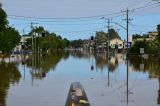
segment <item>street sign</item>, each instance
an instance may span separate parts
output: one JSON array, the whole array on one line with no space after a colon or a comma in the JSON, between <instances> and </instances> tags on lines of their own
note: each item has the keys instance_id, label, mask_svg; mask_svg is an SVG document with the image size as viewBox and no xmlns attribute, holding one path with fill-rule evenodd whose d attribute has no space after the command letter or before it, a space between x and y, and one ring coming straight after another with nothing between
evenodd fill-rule
<instances>
[{"instance_id":1,"label":"street sign","mask_svg":"<svg viewBox=\"0 0 160 106\"><path fill-rule=\"evenodd\" d=\"M144 48L140 48L140 54L144 54Z\"/></svg>"}]
</instances>

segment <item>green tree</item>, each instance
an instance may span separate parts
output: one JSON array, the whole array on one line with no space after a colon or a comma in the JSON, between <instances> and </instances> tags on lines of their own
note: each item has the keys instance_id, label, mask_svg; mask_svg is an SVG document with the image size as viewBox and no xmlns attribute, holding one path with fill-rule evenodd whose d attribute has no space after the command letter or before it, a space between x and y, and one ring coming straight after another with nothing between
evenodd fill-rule
<instances>
[{"instance_id":1,"label":"green tree","mask_svg":"<svg viewBox=\"0 0 160 106\"><path fill-rule=\"evenodd\" d=\"M159 43L160 41L160 24L158 25L157 26L158 38Z\"/></svg>"},{"instance_id":2,"label":"green tree","mask_svg":"<svg viewBox=\"0 0 160 106\"><path fill-rule=\"evenodd\" d=\"M98 31L100 32L96 32L95 38L97 39L97 43L100 44L106 42L108 39L108 33L102 32L104 31ZM109 40L116 38L117 38L121 39L117 32L113 29L109 29Z\"/></svg>"},{"instance_id":3,"label":"green tree","mask_svg":"<svg viewBox=\"0 0 160 106\"><path fill-rule=\"evenodd\" d=\"M121 39L117 32L113 29L109 29L109 38L110 40L116 38L117 38ZM107 36L108 38L108 34L107 32Z\"/></svg>"},{"instance_id":4,"label":"green tree","mask_svg":"<svg viewBox=\"0 0 160 106\"><path fill-rule=\"evenodd\" d=\"M70 46L74 48L79 48L83 47L83 40L79 39L78 40L74 40L70 42Z\"/></svg>"},{"instance_id":5,"label":"green tree","mask_svg":"<svg viewBox=\"0 0 160 106\"><path fill-rule=\"evenodd\" d=\"M141 35L139 34L133 34L132 36L133 40L139 38L141 38Z\"/></svg>"},{"instance_id":6,"label":"green tree","mask_svg":"<svg viewBox=\"0 0 160 106\"><path fill-rule=\"evenodd\" d=\"M1 33L0 38L0 51L4 51L2 52L5 53L9 54L12 49L18 44L20 40L20 36L18 32L18 30L17 32L14 28L8 27L9 28L5 28Z\"/></svg>"},{"instance_id":7,"label":"green tree","mask_svg":"<svg viewBox=\"0 0 160 106\"><path fill-rule=\"evenodd\" d=\"M0 51L1 51L6 54L10 54L8 53L18 44L20 40L20 36L18 32L19 31L17 31L13 28L8 26L7 15L5 11L1 8L1 5L0 7Z\"/></svg>"},{"instance_id":8,"label":"green tree","mask_svg":"<svg viewBox=\"0 0 160 106\"><path fill-rule=\"evenodd\" d=\"M97 42L96 42L99 46L102 42L103 43L107 41L106 33L102 31L98 32L96 32L95 40L96 38Z\"/></svg>"},{"instance_id":9,"label":"green tree","mask_svg":"<svg viewBox=\"0 0 160 106\"><path fill-rule=\"evenodd\" d=\"M145 40L141 41L136 41L130 49L130 53L139 53L140 52L140 48L144 48L144 51L148 51L147 50L149 46L147 41Z\"/></svg>"},{"instance_id":10,"label":"green tree","mask_svg":"<svg viewBox=\"0 0 160 106\"><path fill-rule=\"evenodd\" d=\"M151 42L148 42L145 40L141 41L136 41L130 49L130 53L139 53L140 51L139 52L140 48L144 48L145 53L152 54L157 54L159 49L158 48L160 44L158 41L159 40L155 40Z\"/></svg>"},{"instance_id":11,"label":"green tree","mask_svg":"<svg viewBox=\"0 0 160 106\"><path fill-rule=\"evenodd\" d=\"M51 33L47 31L45 31L45 29L41 26L39 27L37 27L33 28L29 34L30 37L32 33L33 35L34 33L33 37L34 35L33 40L33 45L35 45L36 42L36 47L35 49L37 50L40 49L44 52L47 51L52 51L56 49L65 49L63 48L68 47L69 43L70 42L66 39L62 39L62 38L59 34L58 37L55 33ZM28 49L31 49L32 42L32 38L27 39L27 42L25 44L27 48L28 46ZM44 37L40 35L42 35L42 33L45 33L45 36ZM35 46L32 46L34 47L35 47Z\"/></svg>"},{"instance_id":12,"label":"green tree","mask_svg":"<svg viewBox=\"0 0 160 106\"><path fill-rule=\"evenodd\" d=\"M6 29L4 28L6 27L8 23L7 19L7 15L5 11L3 10L1 4L0 7L0 32L4 30L2 29Z\"/></svg>"},{"instance_id":13,"label":"green tree","mask_svg":"<svg viewBox=\"0 0 160 106\"><path fill-rule=\"evenodd\" d=\"M149 38L149 35L147 34L139 35L141 34L133 34L132 36L133 40L139 38Z\"/></svg>"}]
</instances>

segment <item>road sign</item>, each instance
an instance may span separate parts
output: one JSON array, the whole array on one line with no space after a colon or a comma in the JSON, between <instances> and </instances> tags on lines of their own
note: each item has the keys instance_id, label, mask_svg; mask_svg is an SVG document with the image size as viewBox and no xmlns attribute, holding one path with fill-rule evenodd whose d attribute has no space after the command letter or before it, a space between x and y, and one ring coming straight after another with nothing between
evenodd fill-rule
<instances>
[{"instance_id":1,"label":"road sign","mask_svg":"<svg viewBox=\"0 0 160 106\"><path fill-rule=\"evenodd\" d=\"M143 54L144 52L144 48L140 48L140 54Z\"/></svg>"}]
</instances>

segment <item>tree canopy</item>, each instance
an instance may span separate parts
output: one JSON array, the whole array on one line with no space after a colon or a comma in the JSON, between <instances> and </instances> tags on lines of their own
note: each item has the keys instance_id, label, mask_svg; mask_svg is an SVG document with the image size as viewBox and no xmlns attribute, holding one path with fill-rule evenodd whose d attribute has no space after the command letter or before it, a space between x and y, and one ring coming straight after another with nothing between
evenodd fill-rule
<instances>
[{"instance_id":1,"label":"tree canopy","mask_svg":"<svg viewBox=\"0 0 160 106\"><path fill-rule=\"evenodd\" d=\"M62 39L63 38L59 35L54 34L56 33L51 33L47 31L41 26L33 28L29 34L28 35L28 36L32 36L33 33L33 44L36 45L36 49L34 45L34 48L35 50L42 49L40 50L47 51L52 51L56 49L64 49L64 48L69 46L69 42L66 38ZM31 46L29 45L32 45L32 38L29 38L25 44L27 48L25 49L31 49Z\"/></svg>"},{"instance_id":2,"label":"tree canopy","mask_svg":"<svg viewBox=\"0 0 160 106\"><path fill-rule=\"evenodd\" d=\"M100 32L96 32L95 38L97 39L97 43L100 44L106 42L108 39L108 33L102 32L104 31L98 31ZM116 38L117 38L121 39L117 32L113 29L109 29L109 40Z\"/></svg>"},{"instance_id":3,"label":"tree canopy","mask_svg":"<svg viewBox=\"0 0 160 106\"><path fill-rule=\"evenodd\" d=\"M158 25L157 26L158 38L159 43L160 41L160 24Z\"/></svg>"},{"instance_id":4,"label":"tree canopy","mask_svg":"<svg viewBox=\"0 0 160 106\"><path fill-rule=\"evenodd\" d=\"M110 40L116 38L122 39L121 38L117 32L113 29L109 29L109 38ZM108 32L107 35L108 37Z\"/></svg>"},{"instance_id":5,"label":"tree canopy","mask_svg":"<svg viewBox=\"0 0 160 106\"><path fill-rule=\"evenodd\" d=\"M3 10L1 4L0 7L0 33L4 28L5 30L5 28L8 23L7 19L7 15L5 11Z\"/></svg>"},{"instance_id":6,"label":"tree canopy","mask_svg":"<svg viewBox=\"0 0 160 106\"><path fill-rule=\"evenodd\" d=\"M133 40L139 38L149 38L149 35L147 34L139 35L141 34L133 34L132 36Z\"/></svg>"},{"instance_id":7,"label":"tree canopy","mask_svg":"<svg viewBox=\"0 0 160 106\"><path fill-rule=\"evenodd\" d=\"M5 11L3 10L1 6L0 7L0 51L4 52L2 53L8 53L6 54L10 53L11 50L18 44L20 40L20 36L18 32L18 31L15 30L15 28L13 28L9 26L8 27L7 15Z\"/></svg>"}]
</instances>

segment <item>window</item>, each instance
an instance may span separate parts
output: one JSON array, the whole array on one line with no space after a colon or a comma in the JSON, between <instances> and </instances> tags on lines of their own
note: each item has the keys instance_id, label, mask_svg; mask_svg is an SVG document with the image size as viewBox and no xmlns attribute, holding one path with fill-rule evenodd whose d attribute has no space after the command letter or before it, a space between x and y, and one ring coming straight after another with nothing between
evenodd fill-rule
<instances>
[{"instance_id":1,"label":"window","mask_svg":"<svg viewBox=\"0 0 160 106\"><path fill-rule=\"evenodd\" d=\"M121 45L123 44L119 44L119 47L123 46Z\"/></svg>"}]
</instances>

